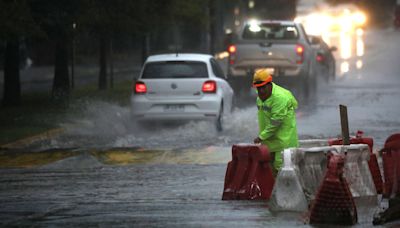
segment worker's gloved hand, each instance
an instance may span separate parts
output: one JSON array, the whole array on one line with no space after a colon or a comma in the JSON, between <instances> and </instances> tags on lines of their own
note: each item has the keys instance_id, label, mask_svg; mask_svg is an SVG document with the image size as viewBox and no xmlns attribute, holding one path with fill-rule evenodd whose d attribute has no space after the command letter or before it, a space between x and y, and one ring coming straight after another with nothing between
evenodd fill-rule
<instances>
[{"instance_id":1,"label":"worker's gloved hand","mask_svg":"<svg viewBox=\"0 0 400 228\"><path fill-rule=\"evenodd\" d=\"M260 144L262 140L258 137L254 139L254 143L256 144Z\"/></svg>"}]
</instances>

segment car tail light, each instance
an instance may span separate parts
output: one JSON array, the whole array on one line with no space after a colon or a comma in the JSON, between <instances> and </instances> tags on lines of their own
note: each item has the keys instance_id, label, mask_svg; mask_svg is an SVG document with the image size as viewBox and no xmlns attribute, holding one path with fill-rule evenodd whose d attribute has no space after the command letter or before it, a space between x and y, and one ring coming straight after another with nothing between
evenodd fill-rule
<instances>
[{"instance_id":1,"label":"car tail light","mask_svg":"<svg viewBox=\"0 0 400 228\"><path fill-rule=\"evenodd\" d=\"M229 57L229 64L232 65L235 63L236 55L235 57L236 51L236 47L235 45L231 45L228 47Z\"/></svg>"},{"instance_id":2,"label":"car tail light","mask_svg":"<svg viewBox=\"0 0 400 228\"><path fill-rule=\"evenodd\" d=\"M236 51L236 46L234 45L230 45L228 48L228 52L231 54L235 53Z\"/></svg>"},{"instance_id":3,"label":"car tail light","mask_svg":"<svg viewBox=\"0 0 400 228\"><path fill-rule=\"evenodd\" d=\"M321 54L317 54L316 58L317 62L321 63L324 62L324 56Z\"/></svg>"},{"instance_id":4,"label":"car tail light","mask_svg":"<svg viewBox=\"0 0 400 228\"><path fill-rule=\"evenodd\" d=\"M297 64L302 64L304 60L304 46L299 44L297 44L296 47L297 60L296 61Z\"/></svg>"},{"instance_id":5,"label":"car tail light","mask_svg":"<svg viewBox=\"0 0 400 228\"><path fill-rule=\"evenodd\" d=\"M216 93L217 87L217 85L215 81L210 80L205 82L204 81L202 88L202 92L207 93Z\"/></svg>"},{"instance_id":6,"label":"car tail light","mask_svg":"<svg viewBox=\"0 0 400 228\"><path fill-rule=\"evenodd\" d=\"M134 92L137 94L143 94L147 93L147 87L145 83L143 82L138 81L136 82L135 83L134 88Z\"/></svg>"}]
</instances>

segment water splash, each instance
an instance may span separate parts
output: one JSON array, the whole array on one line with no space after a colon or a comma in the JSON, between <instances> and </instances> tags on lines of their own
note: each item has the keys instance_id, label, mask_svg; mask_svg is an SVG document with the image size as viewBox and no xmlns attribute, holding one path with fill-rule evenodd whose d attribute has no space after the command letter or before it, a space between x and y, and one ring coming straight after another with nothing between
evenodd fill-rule
<instances>
[{"instance_id":1,"label":"water splash","mask_svg":"<svg viewBox=\"0 0 400 228\"><path fill-rule=\"evenodd\" d=\"M224 116L224 130L221 132L217 132L212 121L195 121L172 123L163 123L151 122L144 124L137 125L131 115L130 108L116 104L100 101L95 101L91 102L85 102L73 110L80 110L69 114L67 119L60 126L65 129L65 133L56 138L46 145L54 148L77 147L81 148L102 147L136 147L159 148L190 148L202 147L211 145L224 146L230 146L235 143L245 142L250 143L253 138L257 136L258 128L255 107L234 110L231 114Z\"/></svg>"}]
</instances>

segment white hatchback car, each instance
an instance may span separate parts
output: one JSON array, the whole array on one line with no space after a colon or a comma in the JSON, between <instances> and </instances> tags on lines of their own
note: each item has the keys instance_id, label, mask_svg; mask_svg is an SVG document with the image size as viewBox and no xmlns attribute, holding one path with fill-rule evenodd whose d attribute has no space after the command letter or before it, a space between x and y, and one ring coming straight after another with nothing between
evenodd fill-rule
<instances>
[{"instance_id":1,"label":"white hatchback car","mask_svg":"<svg viewBox=\"0 0 400 228\"><path fill-rule=\"evenodd\" d=\"M226 80L226 76L217 62L211 55L201 54L176 54L171 54L153 55L148 57L142 69L139 78L133 82L133 91L131 97L131 109L133 116L136 121L152 120L210 120L215 121L217 131L222 131L222 123L223 115L231 112L233 99L233 90Z\"/></svg>"}]
</instances>

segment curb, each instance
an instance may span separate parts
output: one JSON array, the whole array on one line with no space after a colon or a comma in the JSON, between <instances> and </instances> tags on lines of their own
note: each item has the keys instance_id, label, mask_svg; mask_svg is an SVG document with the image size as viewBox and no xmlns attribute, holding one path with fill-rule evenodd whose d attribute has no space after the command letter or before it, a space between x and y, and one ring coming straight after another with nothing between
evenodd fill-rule
<instances>
[{"instance_id":1,"label":"curb","mask_svg":"<svg viewBox=\"0 0 400 228\"><path fill-rule=\"evenodd\" d=\"M58 135L64 132L64 129L62 128L55 128L33 136L28 137L9 143L1 145L0 144L0 149L3 148L10 149L14 149L24 147L29 145L35 142L44 140L49 139Z\"/></svg>"}]
</instances>

